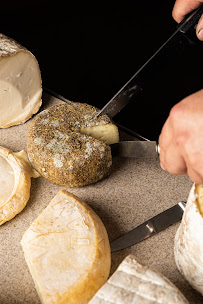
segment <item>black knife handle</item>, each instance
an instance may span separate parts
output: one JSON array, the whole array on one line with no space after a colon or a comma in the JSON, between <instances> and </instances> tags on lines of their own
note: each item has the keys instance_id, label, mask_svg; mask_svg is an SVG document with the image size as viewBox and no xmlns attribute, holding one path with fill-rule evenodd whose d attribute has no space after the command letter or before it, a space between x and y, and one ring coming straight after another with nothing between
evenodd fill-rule
<instances>
[{"instance_id":1,"label":"black knife handle","mask_svg":"<svg viewBox=\"0 0 203 304\"><path fill-rule=\"evenodd\" d=\"M195 43L199 42L199 40L196 35L196 27L203 13L203 5L202 5L194 11L186 15L186 17L179 23L177 27L183 35L185 35L190 43Z\"/></svg>"}]
</instances>

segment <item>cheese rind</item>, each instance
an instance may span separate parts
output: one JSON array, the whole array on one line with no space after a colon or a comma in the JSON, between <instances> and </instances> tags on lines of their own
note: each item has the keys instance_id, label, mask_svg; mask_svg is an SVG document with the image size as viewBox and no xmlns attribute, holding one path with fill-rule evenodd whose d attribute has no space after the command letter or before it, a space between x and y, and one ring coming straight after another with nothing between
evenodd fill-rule
<instances>
[{"instance_id":1,"label":"cheese rind","mask_svg":"<svg viewBox=\"0 0 203 304\"><path fill-rule=\"evenodd\" d=\"M185 211L180 225L177 231L175 236L174 249L175 259L178 269L191 285L191 286L202 294L203 294L203 240L202 236L203 230L203 218L198 205L198 198L200 194L195 184L193 184L189 194L187 202Z\"/></svg>"},{"instance_id":2,"label":"cheese rind","mask_svg":"<svg viewBox=\"0 0 203 304\"><path fill-rule=\"evenodd\" d=\"M50 304L53 303L60 303L83 304L87 303L95 293L105 282L109 275L111 259L109 242L106 230L101 220L88 205L81 201L75 196L62 189L53 199L46 208L32 224L25 233L21 241L26 260L42 303Z\"/></svg>"},{"instance_id":3,"label":"cheese rind","mask_svg":"<svg viewBox=\"0 0 203 304\"><path fill-rule=\"evenodd\" d=\"M174 284L161 274L152 270L148 267L137 262L136 258L132 255L128 255L122 262L114 273L109 279L95 295L89 303L90 304L126 304L132 304L136 303L143 304L166 304L189 304L188 302Z\"/></svg>"},{"instance_id":4,"label":"cheese rind","mask_svg":"<svg viewBox=\"0 0 203 304\"><path fill-rule=\"evenodd\" d=\"M112 167L112 156L110 146L104 142L113 143L119 140L118 128L111 122L110 118L105 115L97 117L98 109L89 105L81 103L68 102L65 104L61 104L53 106L35 116L29 127L27 139L27 148L29 159L35 169L45 178L52 182L62 186L75 187L84 186L96 182L109 175Z\"/></svg>"},{"instance_id":5,"label":"cheese rind","mask_svg":"<svg viewBox=\"0 0 203 304\"><path fill-rule=\"evenodd\" d=\"M42 102L41 98L42 94L42 90L41 75L38 63L34 55L18 43L12 39L0 33L0 106L1 110L0 115L0 128L6 128L15 125L21 124L28 120L31 116L39 110Z\"/></svg>"},{"instance_id":6,"label":"cheese rind","mask_svg":"<svg viewBox=\"0 0 203 304\"><path fill-rule=\"evenodd\" d=\"M5 222L10 220L19 213L23 210L28 201L30 196L31 176L32 169L30 168L29 164L25 162L22 158L17 155L12 151L3 147L0 147L0 167L1 165L0 177L0 225L4 224ZM19 155L25 154L25 151L20 151Z\"/></svg>"}]
</instances>

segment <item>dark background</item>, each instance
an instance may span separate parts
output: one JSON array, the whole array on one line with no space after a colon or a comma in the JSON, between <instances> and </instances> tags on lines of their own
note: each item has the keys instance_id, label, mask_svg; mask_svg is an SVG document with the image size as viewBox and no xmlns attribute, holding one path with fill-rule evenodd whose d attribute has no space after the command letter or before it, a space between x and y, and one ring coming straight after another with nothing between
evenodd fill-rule
<instances>
[{"instance_id":1,"label":"dark background","mask_svg":"<svg viewBox=\"0 0 203 304\"><path fill-rule=\"evenodd\" d=\"M94 105L100 108L121 88L136 71L169 37L176 28L176 23L171 16L174 0L132 1L112 2L96 1L92 3L85 1L81 2L59 1L52 2L42 1L11 1L7 4L1 4L0 32L15 39L30 50L37 58L41 69L43 85L73 101L84 102ZM157 139L163 124L172 106L186 96L202 88L202 70L203 66L202 53L202 43L188 48L156 77L139 97L122 111L114 120L150 139Z\"/></svg>"}]
</instances>

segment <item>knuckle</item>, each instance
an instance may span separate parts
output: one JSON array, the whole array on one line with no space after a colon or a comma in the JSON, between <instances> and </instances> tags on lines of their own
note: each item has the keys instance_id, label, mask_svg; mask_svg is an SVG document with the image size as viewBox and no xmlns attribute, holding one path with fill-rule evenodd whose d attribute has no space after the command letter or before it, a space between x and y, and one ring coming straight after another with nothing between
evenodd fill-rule
<instances>
[{"instance_id":1,"label":"knuckle","mask_svg":"<svg viewBox=\"0 0 203 304\"><path fill-rule=\"evenodd\" d=\"M187 137L188 137L186 133L181 133L177 135L174 139L175 143L178 148L184 149L184 147L187 141Z\"/></svg>"},{"instance_id":2,"label":"knuckle","mask_svg":"<svg viewBox=\"0 0 203 304\"><path fill-rule=\"evenodd\" d=\"M173 122L177 122L177 120L180 120L183 114L184 109L184 105L180 102L181 103L178 103L171 108L170 113L170 117L172 121Z\"/></svg>"}]
</instances>

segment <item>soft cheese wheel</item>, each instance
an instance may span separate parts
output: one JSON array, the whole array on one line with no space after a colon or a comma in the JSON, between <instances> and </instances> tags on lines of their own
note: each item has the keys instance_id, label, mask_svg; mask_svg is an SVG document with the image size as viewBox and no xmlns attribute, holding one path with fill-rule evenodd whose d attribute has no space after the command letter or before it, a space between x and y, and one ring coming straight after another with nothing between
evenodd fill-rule
<instances>
[{"instance_id":1,"label":"soft cheese wheel","mask_svg":"<svg viewBox=\"0 0 203 304\"><path fill-rule=\"evenodd\" d=\"M101 220L86 203L82 202L75 196L62 189L52 200L46 208L32 224L24 234L21 242L25 257L42 303L47 304L58 303L83 304L87 303L108 278L110 267L110 246L106 230Z\"/></svg>"},{"instance_id":2,"label":"soft cheese wheel","mask_svg":"<svg viewBox=\"0 0 203 304\"><path fill-rule=\"evenodd\" d=\"M177 231L175 238L175 247L174 245L175 260L178 268L183 275L193 287L193 288L203 294L203 236L203 216L201 213L199 203L202 199L202 186L198 186L194 184L191 189L187 202L185 211L180 225Z\"/></svg>"},{"instance_id":3,"label":"soft cheese wheel","mask_svg":"<svg viewBox=\"0 0 203 304\"><path fill-rule=\"evenodd\" d=\"M23 149L21 152L15 153L8 149L3 147L0 147L0 202L0 225L11 219L23 210L28 201L30 196L31 176L36 177L35 173L30 166L26 157L26 153Z\"/></svg>"},{"instance_id":4,"label":"soft cheese wheel","mask_svg":"<svg viewBox=\"0 0 203 304\"><path fill-rule=\"evenodd\" d=\"M95 107L82 103L67 102L69 103L52 106L35 116L29 127L27 139L27 147L29 159L35 169L44 177L54 183L64 186L72 187L76 186L78 187L97 182L109 174L112 164L111 150L108 144L118 142L119 140L118 129L105 114L96 118L98 111Z\"/></svg>"},{"instance_id":5,"label":"soft cheese wheel","mask_svg":"<svg viewBox=\"0 0 203 304\"><path fill-rule=\"evenodd\" d=\"M38 111L42 103L41 98L42 94L41 75L38 63L33 54L18 43L12 39L0 33L0 110L0 128L6 128L15 125L21 124L28 120L32 115Z\"/></svg>"},{"instance_id":6,"label":"soft cheese wheel","mask_svg":"<svg viewBox=\"0 0 203 304\"><path fill-rule=\"evenodd\" d=\"M158 304L189 304L189 303L177 288L174 284L161 274L152 270L148 267L137 262L136 258L132 255L128 255L122 262L114 273L98 292L96 294L88 304L110 304L108 303L117 304Z\"/></svg>"}]
</instances>

